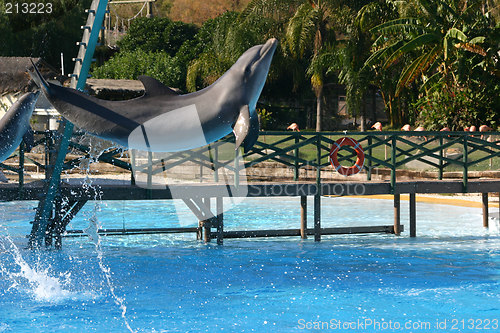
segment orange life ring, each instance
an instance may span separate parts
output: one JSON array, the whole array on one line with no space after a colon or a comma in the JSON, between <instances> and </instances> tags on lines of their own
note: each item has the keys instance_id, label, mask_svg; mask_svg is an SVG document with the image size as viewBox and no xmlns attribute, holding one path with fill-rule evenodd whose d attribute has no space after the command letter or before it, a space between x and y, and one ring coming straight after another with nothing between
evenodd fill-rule
<instances>
[{"instance_id":1,"label":"orange life ring","mask_svg":"<svg viewBox=\"0 0 500 333\"><path fill-rule=\"evenodd\" d=\"M329 155L331 164L336 170L336 171L345 176L353 175L359 173L363 167L365 158L363 150L361 146L357 141L353 139L348 137L338 139L332 146ZM347 145L353 147L357 155L357 159L355 165L348 167L344 167L339 163L337 158L337 154L341 147Z\"/></svg>"}]
</instances>

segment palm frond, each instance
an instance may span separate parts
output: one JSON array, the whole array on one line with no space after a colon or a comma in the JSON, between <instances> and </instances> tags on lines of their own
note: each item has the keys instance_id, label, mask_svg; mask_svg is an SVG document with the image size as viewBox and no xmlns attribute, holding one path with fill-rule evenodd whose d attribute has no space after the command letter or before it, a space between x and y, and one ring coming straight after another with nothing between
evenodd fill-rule
<instances>
[{"instance_id":1,"label":"palm frond","mask_svg":"<svg viewBox=\"0 0 500 333\"><path fill-rule=\"evenodd\" d=\"M478 54L484 57L485 56L488 54L486 52L481 46L470 43L458 43L454 45L457 48L466 50L470 52Z\"/></svg>"},{"instance_id":2,"label":"palm frond","mask_svg":"<svg viewBox=\"0 0 500 333\"><path fill-rule=\"evenodd\" d=\"M431 65L435 60L440 49L440 45L436 45L431 51L420 56L411 63L403 72L397 84L396 95L397 97L402 89L406 86L410 84Z\"/></svg>"},{"instance_id":3,"label":"palm frond","mask_svg":"<svg viewBox=\"0 0 500 333\"><path fill-rule=\"evenodd\" d=\"M285 37L288 48L292 55L297 58L301 58L304 54L305 50L314 43L314 38L317 28L318 15L318 10L311 7L309 3L304 3L299 8L295 14L290 20L287 28Z\"/></svg>"},{"instance_id":4,"label":"palm frond","mask_svg":"<svg viewBox=\"0 0 500 333\"><path fill-rule=\"evenodd\" d=\"M389 54L391 54L402 45L404 44L404 41L399 40L389 46L386 47L378 50L370 55L370 56L365 62L364 66L366 67L370 67L381 61Z\"/></svg>"},{"instance_id":5,"label":"palm frond","mask_svg":"<svg viewBox=\"0 0 500 333\"><path fill-rule=\"evenodd\" d=\"M238 20L243 21L252 16L266 17L270 17L275 19L279 21L285 20L292 16L295 8L297 8L304 0L252 0L241 13Z\"/></svg>"},{"instance_id":6,"label":"palm frond","mask_svg":"<svg viewBox=\"0 0 500 333\"><path fill-rule=\"evenodd\" d=\"M373 34L397 34L406 33L414 31L422 32L426 32L429 30L424 27L418 19L414 18L398 18L378 25L369 31Z\"/></svg>"},{"instance_id":7,"label":"palm frond","mask_svg":"<svg viewBox=\"0 0 500 333\"><path fill-rule=\"evenodd\" d=\"M456 39L462 42L466 42L468 38L467 37L462 31L458 29L453 27L454 28L449 29L444 37L445 39L452 38Z\"/></svg>"},{"instance_id":8,"label":"palm frond","mask_svg":"<svg viewBox=\"0 0 500 333\"><path fill-rule=\"evenodd\" d=\"M429 43L438 41L440 37L433 33L429 33L420 35L406 43L390 55L384 64L383 68L387 68L393 64L396 61L403 55L409 52L413 51L422 46L429 45Z\"/></svg>"},{"instance_id":9,"label":"palm frond","mask_svg":"<svg viewBox=\"0 0 500 333\"><path fill-rule=\"evenodd\" d=\"M436 89L437 89L437 85L442 81L443 77L441 73L437 72L432 75L432 76L425 80L425 81L418 91L423 92L429 93Z\"/></svg>"}]
</instances>

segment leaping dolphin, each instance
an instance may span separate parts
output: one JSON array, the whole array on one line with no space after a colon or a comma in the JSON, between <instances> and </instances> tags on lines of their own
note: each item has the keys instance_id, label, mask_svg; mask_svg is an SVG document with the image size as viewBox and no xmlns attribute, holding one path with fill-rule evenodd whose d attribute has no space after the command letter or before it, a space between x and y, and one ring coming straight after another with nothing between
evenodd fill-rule
<instances>
[{"instance_id":1,"label":"leaping dolphin","mask_svg":"<svg viewBox=\"0 0 500 333\"><path fill-rule=\"evenodd\" d=\"M144 96L124 101L108 101L89 96L76 90L59 86L46 82L34 66L36 73L32 73L33 78L41 88L47 98L60 114L77 126L96 136L116 142L126 147L157 152L173 152L200 147L217 140L234 131L236 138L236 149L242 144L246 152L250 149L258 138L259 122L256 110L256 103L262 91L278 41L274 38L268 40L265 44L255 46L247 50L226 73L210 86L194 93L181 95L152 78L145 76L139 77L145 88Z\"/></svg>"},{"instance_id":2,"label":"leaping dolphin","mask_svg":"<svg viewBox=\"0 0 500 333\"><path fill-rule=\"evenodd\" d=\"M15 150L20 144L24 137L26 142L32 144L33 138L33 133L31 130L29 121L33 112L40 92L38 91L34 93L30 92L25 94L12 105L4 116L0 120L0 162L5 161Z\"/></svg>"}]
</instances>

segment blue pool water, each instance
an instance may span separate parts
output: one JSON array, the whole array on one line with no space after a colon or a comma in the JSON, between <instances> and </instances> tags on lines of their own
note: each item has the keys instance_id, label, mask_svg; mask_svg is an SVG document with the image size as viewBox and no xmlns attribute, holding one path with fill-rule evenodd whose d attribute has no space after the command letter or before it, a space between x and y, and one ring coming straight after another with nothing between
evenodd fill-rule
<instances>
[{"instance_id":1,"label":"blue pool water","mask_svg":"<svg viewBox=\"0 0 500 333\"><path fill-rule=\"evenodd\" d=\"M322 243L294 238L237 240L227 238L223 246L195 241L195 235L144 235L140 236L64 239L63 249L37 252L26 250L26 239L34 213L35 202L0 203L0 332L128 332L203 332L207 331L250 332L328 331L347 332L478 332L500 332L500 236L496 223L488 230L482 229L481 209L419 203L417 208L418 238L410 239L407 231L400 237L389 235L324 236ZM106 228L195 226L197 223L187 210L178 212L178 219L171 201L149 202L103 202L97 206L89 203L70 225L72 229L93 229L95 224ZM297 228L299 224L299 199L247 199L225 215L226 230L282 228ZM392 201L371 199L323 198L322 223L324 227L339 226L388 225L392 224ZM402 202L402 223L407 227L407 203Z\"/></svg>"}]
</instances>

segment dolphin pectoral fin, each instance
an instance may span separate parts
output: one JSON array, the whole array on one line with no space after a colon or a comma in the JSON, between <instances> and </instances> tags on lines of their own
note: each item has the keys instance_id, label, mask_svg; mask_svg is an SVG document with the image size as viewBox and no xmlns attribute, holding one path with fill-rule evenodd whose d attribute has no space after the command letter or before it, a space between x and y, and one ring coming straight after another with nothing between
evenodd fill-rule
<instances>
[{"instance_id":1,"label":"dolphin pectoral fin","mask_svg":"<svg viewBox=\"0 0 500 333\"><path fill-rule=\"evenodd\" d=\"M236 142L235 150L237 150L243 142L247 136L250 130L251 123L249 107L248 105L244 105L244 106L240 108L240 112L237 120L233 128L233 132L236 138Z\"/></svg>"},{"instance_id":2,"label":"dolphin pectoral fin","mask_svg":"<svg viewBox=\"0 0 500 333\"><path fill-rule=\"evenodd\" d=\"M30 126L25 134L24 133L23 140L25 144L25 148L27 152L30 152L31 150L34 146L34 132Z\"/></svg>"},{"instance_id":3,"label":"dolphin pectoral fin","mask_svg":"<svg viewBox=\"0 0 500 333\"><path fill-rule=\"evenodd\" d=\"M246 137L243 142L244 151L245 153L247 152L253 147L259 136L260 125L258 116L255 111L254 113L250 118L250 127L249 132L248 132Z\"/></svg>"}]
</instances>

